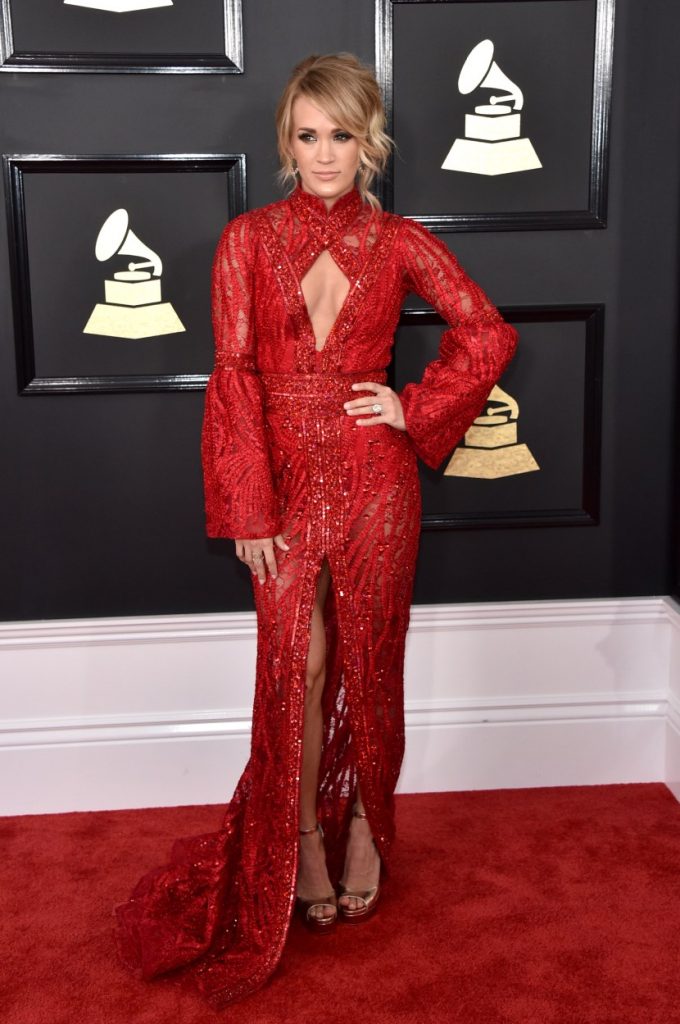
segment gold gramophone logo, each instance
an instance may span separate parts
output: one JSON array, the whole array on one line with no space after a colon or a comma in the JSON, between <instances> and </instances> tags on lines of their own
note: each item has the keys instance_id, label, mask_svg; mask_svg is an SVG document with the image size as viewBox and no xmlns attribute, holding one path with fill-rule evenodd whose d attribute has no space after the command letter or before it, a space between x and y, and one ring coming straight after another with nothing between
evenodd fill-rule
<instances>
[{"instance_id":1,"label":"gold gramophone logo","mask_svg":"<svg viewBox=\"0 0 680 1024\"><path fill-rule=\"evenodd\" d=\"M444 475L473 478L493 479L535 471L541 469L526 444L517 442L517 430L519 407L515 399L496 385L489 394L484 412L475 419L465 435L462 443L458 446L445 470Z\"/></svg>"},{"instance_id":2,"label":"gold gramophone logo","mask_svg":"<svg viewBox=\"0 0 680 1024\"><path fill-rule=\"evenodd\" d=\"M173 0L63 0L64 4L68 5L112 12L117 13L123 13L173 6Z\"/></svg>"},{"instance_id":3,"label":"gold gramophone logo","mask_svg":"<svg viewBox=\"0 0 680 1024\"><path fill-rule=\"evenodd\" d=\"M120 207L108 217L100 229L95 246L95 255L98 261L104 262L117 255L137 256L138 262L129 262L126 270L118 271L105 280L105 302L96 304L82 333L134 339L153 337L186 331L170 302L163 302L161 298L161 277L163 266L160 257L140 240L129 227L128 211Z\"/></svg>"},{"instance_id":4,"label":"gold gramophone logo","mask_svg":"<svg viewBox=\"0 0 680 1024\"><path fill-rule=\"evenodd\" d=\"M489 96L489 102L475 106L474 113L465 114L465 138L456 138L443 164L442 169L489 176L524 171L543 167L529 138L521 136L520 112L525 101L521 89L505 75L494 60L494 43L487 38L476 45L467 56L458 78L458 89L461 94L468 95L478 88L505 90L504 94Z\"/></svg>"}]
</instances>

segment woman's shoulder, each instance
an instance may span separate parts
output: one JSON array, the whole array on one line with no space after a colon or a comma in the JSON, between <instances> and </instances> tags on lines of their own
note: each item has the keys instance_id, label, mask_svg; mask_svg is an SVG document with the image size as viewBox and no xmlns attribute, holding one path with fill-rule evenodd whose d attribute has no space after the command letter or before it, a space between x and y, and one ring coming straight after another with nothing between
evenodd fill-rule
<instances>
[{"instance_id":1,"label":"woman's shoulder","mask_svg":"<svg viewBox=\"0 0 680 1024\"><path fill-rule=\"evenodd\" d=\"M235 239L244 244L248 243L252 244L257 238L257 227L260 217L267 214L271 209L278 206L280 202L273 202L263 206L241 211L235 214L224 224L220 236L220 243L224 244Z\"/></svg>"},{"instance_id":2,"label":"woman's shoulder","mask_svg":"<svg viewBox=\"0 0 680 1024\"><path fill-rule=\"evenodd\" d=\"M222 240L236 234L242 233L250 227L250 211L242 211L235 214L224 224L220 233L220 237Z\"/></svg>"},{"instance_id":3,"label":"woman's shoulder","mask_svg":"<svg viewBox=\"0 0 680 1024\"><path fill-rule=\"evenodd\" d=\"M382 232L387 229L393 239L400 239L409 226L409 222L408 218L385 209L381 206L377 207L365 200L359 213L359 218L363 218L371 221L378 226L378 230Z\"/></svg>"},{"instance_id":4,"label":"woman's shoulder","mask_svg":"<svg viewBox=\"0 0 680 1024\"><path fill-rule=\"evenodd\" d=\"M430 254L456 258L455 254L440 235L436 233L416 218L404 215L392 214L398 223L398 237L400 245L400 250L404 253L407 260L411 258L416 254Z\"/></svg>"},{"instance_id":5,"label":"woman's shoulder","mask_svg":"<svg viewBox=\"0 0 680 1024\"><path fill-rule=\"evenodd\" d=\"M412 217L395 213L389 213L388 216L395 222L395 226L398 226L402 234L414 236L425 236L434 237L432 232L426 226L416 219Z\"/></svg>"},{"instance_id":6,"label":"woman's shoulder","mask_svg":"<svg viewBox=\"0 0 680 1024\"><path fill-rule=\"evenodd\" d=\"M285 221L290 215L290 201L284 197L245 211L236 218L244 231L248 232L251 238L256 239L263 225L275 228L280 221Z\"/></svg>"},{"instance_id":7,"label":"woman's shoulder","mask_svg":"<svg viewBox=\"0 0 680 1024\"><path fill-rule=\"evenodd\" d=\"M426 226L419 221L411 217L396 213L383 211L382 216L384 226L390 225L393 234L396 251L401 254L406 262L416 253L446 247L442 239L436 235Z\"/></svg>"}]
</instances>

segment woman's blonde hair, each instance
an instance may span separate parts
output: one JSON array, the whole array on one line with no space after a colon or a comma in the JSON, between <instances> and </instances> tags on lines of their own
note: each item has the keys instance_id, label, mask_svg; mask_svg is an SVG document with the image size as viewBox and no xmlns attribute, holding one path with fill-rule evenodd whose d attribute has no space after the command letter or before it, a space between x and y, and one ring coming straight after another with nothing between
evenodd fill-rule
<instances>
[{"instance_id":1,"label":"woman's blonde hair","mask_svg":"<svg viewBox=\"0 0 680 1024\"><path fill-rule=\"evenodd\" d=\"M357 138L360 148L362 165L358 171L357 187L363 199L377 210L382 209L379 200L369 189L374 178L384 172L394 142L385 131L386 118L381 93L373 70L351 53L342 52L335 54L309 56L295 66L280 98L275 115L278 151L281 165L276 177L282 188L290 183L295 188L297 178L289 148L292 132L292 106L298 96L305 96L341 127Z\"/></svg>"}]
</instances>

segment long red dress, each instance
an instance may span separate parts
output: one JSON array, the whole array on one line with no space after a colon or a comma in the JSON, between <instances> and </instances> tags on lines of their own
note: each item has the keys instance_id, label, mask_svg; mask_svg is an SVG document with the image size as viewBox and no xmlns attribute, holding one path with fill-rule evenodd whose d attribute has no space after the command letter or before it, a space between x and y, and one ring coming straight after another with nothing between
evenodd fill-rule
<instances>
[{"instance_id":1,"label":"long red dress","mask_svg":"<svg viewBox=\"0 0 680 1024\"><path fill-rule=\"evenodd\" d=\"M332 578L324 613L327 647L323 740L318 803L332 883L340 877L357 781L387 877L394 834L394 794L404 751L403 662L420 528L421 501L416 455L436 470L477 415L514 352L518 336L441 240L416 221L371 209L355 187L331 207L298 185L289 197L235 217L224 229L216 251L213 275L213 316L217 359L207 387L202 443L208 536L258 539L282 532L290 550L275 549L279 577L253 583L258 629L256 676L250 757L217 831L175 840L168 863L143 875L127 902L115 908L118 951L122 962L146 980L166 972L195 986L217 1010L263 985L280 960L295 902L305 678L317 574L326 555ZM363 426L343 410L343 402L372 392L351 390L351 382L385 382L403 298L413 290L447 319L438 357L428 365L420 383L408 383L400 392L407 432L384 423ZM350 281L350 291L320 352L299 282L325 248Z\"/></svg>"}]
</instances>

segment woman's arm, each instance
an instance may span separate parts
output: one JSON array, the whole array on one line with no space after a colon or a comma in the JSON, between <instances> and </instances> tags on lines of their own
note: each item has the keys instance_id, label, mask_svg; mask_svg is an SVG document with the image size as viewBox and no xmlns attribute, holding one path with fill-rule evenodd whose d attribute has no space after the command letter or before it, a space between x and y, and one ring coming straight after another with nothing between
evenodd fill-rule
<instances>
[{"instance_id":1,"label":"woman's arm","mask_svg":"<svg viewBox=\"0 0 680 1024\"><path fill-rule=\"evenodd\" d=\"M261 381L256 370L252 280L255 242L254 228L248 214L241 214L227 224L217 245L212 269L212 317L215 345L215 368L207 384L201 441L207 536L244 539L272 537L279 533L280 526L265 435Z\"/></svg>"},{"instance_id":2,"label":"woman's arm","mask_svg":"<svg viewBox=\"0 0 680 1024\"><path fill-rule=\"evenodd\" d=\"M417 455L431 468L437 469L446 455L451 453L475 418L481 413L490 392L514 354L518 338L517 330L506 322L479 286L463 271L456 258L442 240L416 221L405 219L400 236L401 259L405 270L407 287L430 303L450 326L441 336L438 358L428 363L420 383L409 383L398 393L402 406L407 432L412 438Z\"/></svg>"}]
</instances>

